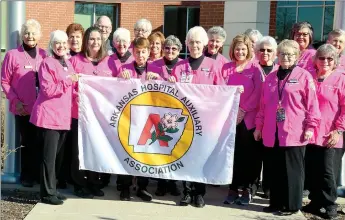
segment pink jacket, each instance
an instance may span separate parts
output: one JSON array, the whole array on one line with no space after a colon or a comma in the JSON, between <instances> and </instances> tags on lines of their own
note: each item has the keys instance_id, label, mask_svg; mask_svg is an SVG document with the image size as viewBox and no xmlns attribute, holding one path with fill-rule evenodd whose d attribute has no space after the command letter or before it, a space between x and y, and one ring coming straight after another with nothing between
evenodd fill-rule
<instances>
[{"instance_id":1,"label":"pink jacket","mask_svg":"<svg viewBox=\"0 0 345 220\"><path fill-rule=\"evenodd\" d=\"M216 67L216 63L213 59L206 57L204 57L204 59L201 64L197 70L192 70L191 66L190 66L188 58L183 60L176 64L172 71L171 75L175 77L176 78L176 82L187 83L199 84L220 85L225 85L224 80L220 73L219 68Z\"/></svg>"},{"instance_id":2,"label":"pink jacket","mask_svg":"<svg viewBox=\"0 0 345 220\"><path fill-rule=\"evenodd\" d=\"M319 126L316 127L315 132L315 144L319 146L326 146L329 137L325 137L328 133L334 130L345 130L345 71L336 70L322 82L317 81L317 77L315 72L312 73L315 79L317 96L318 98L320 112L322 112L322 117ZM336 144L335 148L342 148L343 144L343 138L340 138L339 142Z\"/></svg>"},{"instance_id":3,"label":"pink jacket","mask_svg":"<svg viewBox=\"0 0 345 220\"><path fill-rule=\"evenodd\" d=\"M1 82L3 90L10 104L9 109L13 114L17 115L18 113L16 110L16 105L20 100L24 105L24 109L30 114L31 114L33 106L36 100L36 73L32 70L37 64L37 71L42 61L46 56L44 49L37 48L37 52L36 59L31 58L27 53L25 57L24 51L22 46L20 46L16 49L13 49L8 51L5 56L2 66L1 71Z\"/></svg>"},{"instance_id":4,"label":"pink jacket","mask_svg":"<svg viewBox=\"0 0 345 220\"><path fill-rule=\"evenodd\" d=\"M71 122L71 112L70 110L72 106L72 93L73 87L72 80L68 76L75 72L70 62L66 59L67 68L63 67L56 58L48 57L43 60L38 73L40 85L40 89L38 97L33 107L30 122L39 127L57 130L70 130Z\"/></svg>"},{"instance_id":5,"label":"pink jacket","mask_svg":"<svg viewBox=\"0 0 345 220\"><path fill-rule=\"evenodd\" d=\"M246 112L244 117L244 121L247 128L249 130L255 127L255 119L257 112L259 108L259 103L262 86L263 81L260 64L253 62L249 62L241 73L239 73L235 70L236 66L236 62L230 62L225 64L222 69L222 73L223 77L227 79L227 84L235 86L241 85L244 87L244 91L241 95L240 100L240 107Z\"/></svg>"},{"instance_id":6,"label":"pink jacket","mask_svg":"<svg viewBox=\"0 0 345 220\"><path fill-rule=\"evenodd\" d=\"M229 60L224 56L220 53L218 53L218 54L215 61L216 61L216 65L217 65L219 69L222 69L223 65L229 62Z\"/></svg>"},{"instance_id":7,"label":"pink jacket","mask_svg":"<svg viewBox=\"0 0 345 220\"><path fill-rule=\"evenodd\" d=\"M298 58L297 66L298 66L310 72L311 72L315 70L315 67L313 61L313 56L315 55L316 51L314 48L308 48L310 49L305 49L303 53L301 54L299 60Z\"/></svg>"},{"instance_id":8,"label":"pink jacket","mask_svg":"<svg viewBox=\"0 0 345 220\"><path fill-rule=\"evenodd\" d=\"M339 59L339 63L338 68L340 68L345 71L345 55L341 55Z\"/></svg>"},{"instance_id":9,"label":"pink jacket","mask_svg":"<svg viewBox=\"0 0 345 220\"><path fill-rule=\"evenodd\" d=\"M308 144L308 142L304 140L304 133L307 129L315 133L314 129L318 126L321 116L313 78L311 74L297 65L291 73L289 78L282 93L282 106L285 110L286 119L282 122L276 122L276 113L279 101L278 94L278 83L277 70L269 75L263 85L260 104L260 109L256 118L256 130L262 131L263 144L267 147L273 147L275 142L275 132L277 127L278 130L279 145L288 147L291 146L302 146Z\"/></svg>"},{"instance_id":10,"label":"pink jacket","mask_svg":"<svg viewBox=\"0 0 345 220\"><path fill-rule=\"evenodd\" d=\"M81 53L72 57L70 61L76 73L97 76L106 76L113 77L117 76L118 72L118 68L115 62L108 56L99 62L97 66L94 66L91 61L86 58L84 54ZM72 117L76 119L78 119L78 87L77 82L74 86L73 94L72 111Z\"/></svg>"},{"instance_id":11,"label":"pink jacket","mask_svg":"<svg viewBox=\"0 0 345 220\"><path fill-rule=\"evenodd\" d=\"M110 60L111 58L115 63L116 68L117 66L117 72L119 72L122 65L127 64L128 64L134 61L134 58L132 54L124 63L121 63L121 62L118 57L116 53L114 53L110 56Z\"/></svg>"},{"instance_id":12,"label":"pink jacket","mask_svg":"<svg viewBox=\"0 0 345 220\"><path fill-rule=\"evenodd\" d=\"M164 80L168 80L168 79L170 75L167 70L167 67L166 66L163 58L160 59L153 62L151 63L154 65L160 68L161 68L161 70L163 74L162 76ZM176 64L174 65L176 65L181 61L183 60L179 58L178 59L178 60Z\"/></svg>"},{"instance_id":13,"label":"pink jacket","mask_svg":"<svg viewBox=\"0 0 345 220\"><path fill-rule=\"evenodd\" d=\"M146 80L146 76L147 72L151 72L159 74L160 77L156 80L163 80L163 78L161 77L163 74L161 68L160 68L156 66L151 63L147 62L146 67L146 71L143 72L142 75L137 74L134 64L136 62L134 61L128 64L123 65L120 69L120 71L118 77L121 78L122 78L122 74L121 73L125 70L126 70L130 71L131 75L131 78L138 78L144 80Z\"/></svg>"},{"instance_id":14,"label":"pink jacket","mask_svg":"<svg viewBox=\"0 0 345 220\"><path fill-rule=\"evenodd\" d=\"M268 75L266 75L259 62L260 61L256 61L258 64L259 65L262 79L262 81L266 81L265 80L267 77L269 75L273 72L277 71L279 69L279 65L278 65L274 63L273 62L273 67L271 71Z\"/></svg>"},{"instance_id":15,"label":"pink jacket","mask_svg":"<svg viewBox=\"0 0 345 220\"><path fill-rule=\"evenodd\" d=\"M133 41L132 41L128 49L128 50L133 56L134 46Z\"/></svg>"}]
</instances>

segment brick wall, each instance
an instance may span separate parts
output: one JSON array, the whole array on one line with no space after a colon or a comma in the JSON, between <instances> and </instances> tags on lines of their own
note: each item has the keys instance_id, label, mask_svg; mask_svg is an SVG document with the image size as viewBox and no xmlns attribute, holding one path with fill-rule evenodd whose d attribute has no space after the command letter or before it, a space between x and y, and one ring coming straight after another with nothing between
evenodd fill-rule
<instances>
[{"instance_id":1,"label":"brick wall","mask_svg":"<svg viewBox=\"0 0 345 220\"><path fill-rule=\"evenodd\" d=\"M200 2L200 25L204 27L206 30L213 26L224 26L224 1L216 1L212 2Z\"/></svg>"},{"instance_id":2,"label":"brick wall","mask_svg":"<svg viewBox=\"0 0 345 220\"><path fill-rule=\"evenodd\" d=\"M69 24L73 23L74 19L74 1L42 1L36 2L30 1L26 1L26 19L36 19L41 24L42 30L42 37L38 45L42 48L47 48L48 43L49 41L50 33L55 30L59 29L65 31Z\"/></svg>"},{"instance_id":3,"label":"brick wall","mask_svg":"<svg viewBox=\"0 0 345 220\"><path fill-rule=\"evenodd\" d=\"M271 1L270 6L270 14L269 31L269 35L273 37L275 36L276 30L276 18L277 2L275 1Z\"/></svg>"}]
</instances>

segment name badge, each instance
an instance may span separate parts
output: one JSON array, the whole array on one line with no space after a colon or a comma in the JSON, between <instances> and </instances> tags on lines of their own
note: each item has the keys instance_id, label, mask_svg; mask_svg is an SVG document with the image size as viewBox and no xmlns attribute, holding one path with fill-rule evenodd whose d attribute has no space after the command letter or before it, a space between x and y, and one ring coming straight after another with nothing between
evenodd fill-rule
<instances>
[{"instance_id":1,"label":"name badge","mask_svg":"<svg viewBox=\"0 0 345 220\"><path fill-rule=\"evenodd\" d=\"M68 67L63 67L64 71L68 71Z\"/></svg>"},{"instance_id":2,"label":"name badge","mask_svg":"<svg viewBox=\"0 0 345 220\"><path fill-rule=\"evenodd\" d=\"M211 70L208 68L201 68L202 71L205 71L209 72Z\"/></svg>"},{"instance_id":3,"label":"name badge","mask_svg":"<svg viewBox=\"0 0 345 220\"><path fill-rule=\"evenodd\" d=\"M184 83L191 83L193 78L193 75L192 74L188 75L184 72L182 72L181 75L181 82Z\"/></svg>"},{"instance_id":4,"label":"name badge","mask_svg":"<svg viewBox=\"0 0 345 220\"><path fill-rule=\"evenodd\" d=\"M32 66L30 65L26 65L25 64L24 69L32 69Z\"/></svg>"},{"instance_id":5,"label":"name badge","mask_svg":"<svg viewBox=\"0 0 345 220\"><path fill-rule=\"evenodd\" d=\"M298 80L296 79L290 79L289 78L288 83L298 83Z\"/></svg>"}]
</instances>

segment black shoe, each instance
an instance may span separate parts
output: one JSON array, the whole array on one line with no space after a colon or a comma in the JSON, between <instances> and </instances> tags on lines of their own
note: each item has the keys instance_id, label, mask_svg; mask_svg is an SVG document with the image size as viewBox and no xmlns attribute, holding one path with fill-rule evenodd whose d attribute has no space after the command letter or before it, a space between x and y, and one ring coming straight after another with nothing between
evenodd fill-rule
<instances>
[{"instance_id":1,"label":"black shoe","mask_svg":"<svg viewBox=\"0 0 345 220\"><path fill-rule=\"evenodd\" d=\"M95 196L99 197L103 197L104 196L104 192L97 187L95 186L93 186L89 188L90 192Z\"/></svg>"},{"instance_id":2,"label":"black shoe","mask_svg":"<svg viewBox=\"0 0 345 220\"><path fill-rule=\"evenodd\" d=\"M123 189L120 194L120 200L125 201L129 201L131 200L130 195L130 190L128 189Z\"/></svg>"},{"instance_id":3,"label":"black shoe","mask_svg":"<svg viewBox=\"0 0 345 220\"><path fill-rule=\"evenodd\" d=\"M325 218L326 219L332 219L336 218L338 214L337 213L337 206L335 205L333 205L325 208L326 212L324 214L323 213L321 217Z\"/></svg>"},{"instance_id":4,"label":"black shoe","mask_svg":"<svg viewBox=\"0 0 345 220\"><path fill-rule=\"evenodd\" d=\"M166 192L167 191L165 187L157 187L157 189L155 193L156 196L165 196Z\"/></svg>"},{"instance_id":5,"label":"black shoe","mask_svg":"<svg viewBox=\"0 0 345 220\"><path fill-rule=\"evenodd\" d=\"M320 215L321 213L320 209L323 207L319 206L318 206L311 202L310 203L303 207L302 206L302 211L308 213L316 215Z\"/></svg>"},{"instance_id":6,"label":"black shoe","mask_svg":"<svg viewBox=\"0 0 345 220\"><path fill-rule=\"evenodd\" d=\"M151 201L153 198L151 194L145 189L138 189L137 194L137 196L143 200L144 201Z\"/></svg>"},{"instance_id":7,"label":"black shoe","mask_svg":"<svg viewBox=\"0 0 345 220\"><path fill-rule=\"evenodd\" d=\"M95 197L94 196L90 191L89 189L85 188L81 188L79 189L75 189L74 191L74 195L75 195L81 198L87 198L91 199Z\"/></svg>"},{"instance_id":8,"label":"black shoe","mask_svg":"<svg viewBox=\"0 0 345 220\"><path fill-rule=\"evenodd\" d=\"M288 216L298 213L299 210L295 210L283 209L282 211L281 209L278 213L279 216Z\"/></svg>"},{"instance_id":9,"label":"black shoe","mask_svg":"<svg viewBox=\"0 0 345 220\"><path fill-rule=\"evenodd\" d=\"M187 206L193 202L193 201L192 197L188 194L184 195L184 196L180 201L179 205L182 206Z\"/></svg>"},{"instance_id":10,"label":"black shoe","mask_svg":"<svg viewBox=\"0 0 345 220\"><path fill-rule=\"evenodd\" d=\"M22 186L25 187L33 187L34 186L34 182L30 180L22 180L21 183Z\"/></svg>"},{"instance_id":11,"label":"black shoe","mask_svg":"<svg viewBox=\"0 0 345 220\"><path fill-rule=\"evenodd\" d=\"M170 187L168 190L171 195L176 196L180 196L181 194L181 192L176 185L174 187Z\"/></svg>"},{"instance_id":12,"label":"black shoe","mask_svg":"<svg viewBox=\"0 0 345 220\"><path fill-rule=\"evenodd\" d=\"M123 184L117 184L117 191L122 191L123 186L121 185Z\"/></svg>"},{"instance_id":13,"label":"black shoe","mask_svg":"<svg viewBox=\"0 0 345 220\"><path fill-rule=\"evenodd\" d=\"M269 205L271 206L265 207L263 208L263 212L270 213L277 212L281 209L275 206Z\"/></svg>"},{"instance_id":14,"label":"black shoe","mask_svg":"<svg viewBox=\"0 0 345 220\"><path fill-rule=\"evenodd\" d=\"M58 192L57 193L56 197L61 200L63 201L67 200L67 197L62 194Z\"/></svg>"},{"instance_id":15,"label":"black shoe","mask_svg":"<svg viewBox=\"0 0 345 220\"><path fill-rule=\"evenodd\" d=\"M41 202L44 203L54 205L62 205L63 203L63 201L59 199L55 196L46 196L48 197L43 197L41 198Z\"/></svg>"},{"instance_id":16,"label":"black shoe","mask_svg":"<svg viewBox=\"0 0 345 220\"><path fill-rule=\"evenodd\" d=\"M195 208L196 207L201 208L205 206L205 202L204 201L203 196L199 195L196 195L194 199Z\"/></svg>"},{"instance_id":17,"label":"black shoe","mask_svg":"<svg viewBox=\"0 0 345 220\"><path fill-rule=\"evenodd\" d=\"M56 186L57 189L66 189L67 187L67 182L65 181L58 181L57 185Z\"/></svg>"}]
</instances>

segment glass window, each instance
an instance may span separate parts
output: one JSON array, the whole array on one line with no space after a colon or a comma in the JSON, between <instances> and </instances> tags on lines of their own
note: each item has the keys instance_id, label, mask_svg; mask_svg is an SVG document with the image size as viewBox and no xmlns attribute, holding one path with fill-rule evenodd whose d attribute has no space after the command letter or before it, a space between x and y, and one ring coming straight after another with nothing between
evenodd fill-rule
<instances>
[{"instance_id":1,"label":"glass window","mask_svg":"<svg viewBox=\"0 0 345 220\"><path fill-rule=\"evenodd\" d=\"M310 6L315 5L322 6L324 3L324 1L299 1L298 4L300 6L305 5Z\"/></svg>"},{"instance_id":2,"label":"glass window","mask_svg":"<svg viewBox=\"0 0 345 220\"><path fill-rule=\"evenodd\" d=\"M283 7L281 8L277 8L276 17L276 35L279 40L288 39L292 25L295 23L296 19L296 8L294 7Z\"/></svg>"},{"instance_id":3,"label":"glass window","mask_svg":"<svg viewBox=\"0 0 345 220\"><path fill-rule=\"evenodd\" d=\"M298 22L305 21L309 22L312 26L314 30L314 32L313 37L314 41L321 41L322 35L322 25L323 21L322 20L322 16L314 16L317 15L322 15L323 13L323 7L299 7L298 10Z\"/></svg>"},{"instance_id":4,"label":"glass window","mask_svg":"<svg viewBox=\"0 0 345 220\"><path fill-rule=\"evenodd\" d=\"M328 33L332 31L333 29L334 13L334 7L325 7L324 12L324 18L323 35L323 40L326 40L327 38Z\"/></svg>"},{"instance_id":5,"label":"glass window","mask_svg":"<svg viewBox=\"0 0 345 220\"><path fill-rule=\"evenodd\" d=\"M191 28L199 25L200 8L194 7L188 7L170 6L166 6L164 13L164 34L166 37L170 35L174 35L179 38L181 42L183 47L180 53L180 58L185 59L188 55L188 50L184 42L188 31Z\"/></svg>"},{"instance_id":6,"label":"glass window","mask_svg":"<svg viewBox=\"0 0 345 220\"><path fill-rule=\"evenodd\" d=\"M280 6L296 6L297 5L297 1L278 1L277 4L278 8Z\"/></svg>"}]
</instances>

